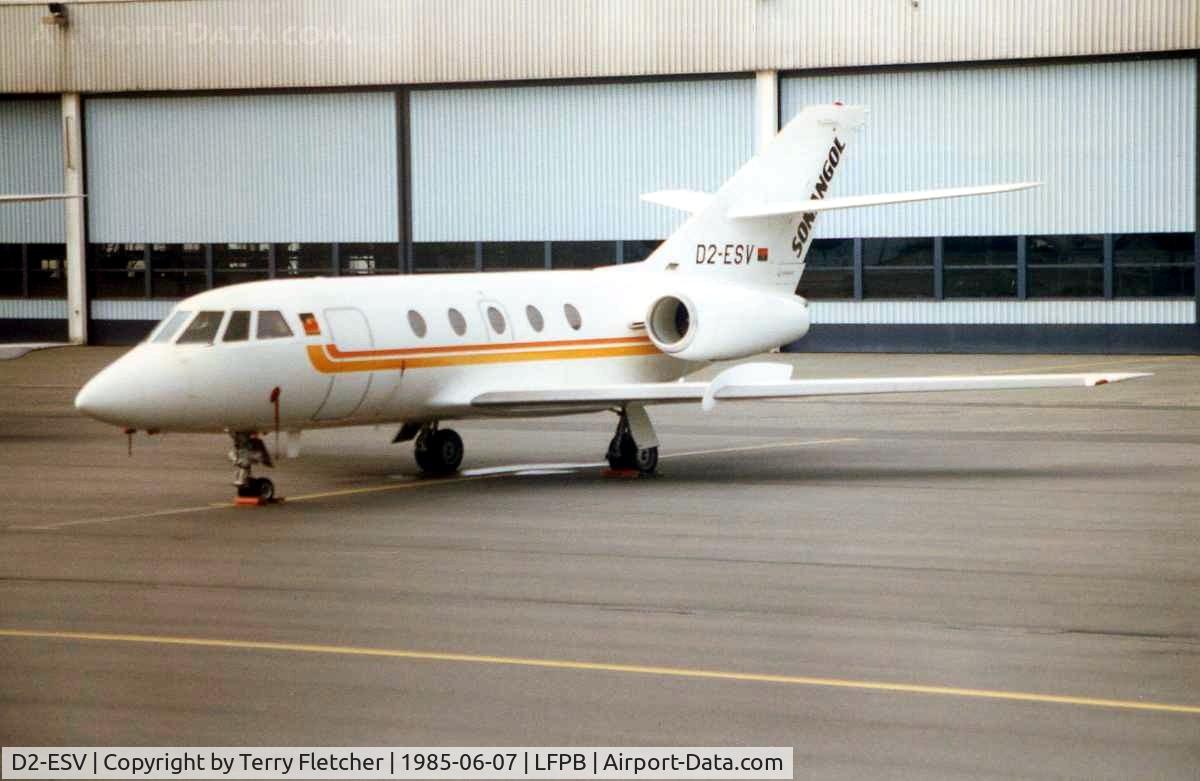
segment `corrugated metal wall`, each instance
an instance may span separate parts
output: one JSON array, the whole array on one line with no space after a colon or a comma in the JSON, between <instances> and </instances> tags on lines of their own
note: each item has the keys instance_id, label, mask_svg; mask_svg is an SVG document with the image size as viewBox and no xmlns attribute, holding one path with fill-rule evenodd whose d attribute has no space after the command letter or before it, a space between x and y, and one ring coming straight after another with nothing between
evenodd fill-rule
<instances>
[{"instance_id":1,"label":"corrugated metal wall","mask_svg":"<svg viewBox=\"0 0 1200 781\"><path fill-rule=\"evenodd\" d=\"M1200 19L1195 0L879 0L410 0L231 2L223 0L151 2L70 3L66 29L42 24L46 4L0 7L0 92L125 91L418 83L682 74L1127 53L1200 48Z\"/></svg>"},{"instance_id":2,"label":"corrugated metal wall","mask_svg":"<svg viewBox=\"0 0 1200 781\"><path fill-rule=\"evenodd\" d=\"M176 304L175 300L145 299L111 299L90 301L90 312L92 320L160 320L166 316Z\"/></svg>"},{"instance_id":3,"label":"corrugated metal wall","mask_svg":"<svg viewBox=\"0 0 1200 781\"><path fill-rule=\"evenodd\" d=\"M392 92L161 98L105 98L85 100L89 237L92 242L350 242L397 241L398 233L397 140L395 98Z\"/></svg>"},{"instance_id":4,"label":"corrugated metal wall","mask_svg":"<svg viewBox=\"0 0 1200 781\"><path fill-rule=\"evenodd\" d=\"M739 79L622 84L418 91L412 92L413 232L415 241L520 240L604 240L660 238L672 231L687 215L638 200L641 193L668 188L712 189L753 154L753 80Z\"/></svg>"},{"instance_id":5,"label":"corrugated metal wall","mask_svg":"<svg viewBox=\"0 0 1200 781\"><path fill-rule=\"evenodd\" d=\"M60 99L0 101L0 194L60 193L64 191ZM64 217L62 203L7 204L0 206L0 243L59 243L64 241Z\"/></svg>"},{"instance_id":6,"label":"corrugated metal wall","mask_svg":"<svg viewBox=\"0 0 1200 781\"><path fill-rule=\"evenodd\" d=\"M1064 299L1029 301L814 301L809 304L813 325L850 324L906 325L1055 325L1166 324L1191 325L1195 323L1195 303L1189 300L1137 299L1123 300Z\"/></svg>"},{"instance_id":7,"label":"corrugated metal wall","mask_svg":"<svg viewBox=\"0 0 1200 781\"><path fill-rule=\"evenodd\" d=\"M58 319L65 320L68 315L68 308L66 299L34 299L0 299L0 319L24 319L37 320Z\"/></svg>"},{"instance_id":8,"label":"corrugated metal wall","mask_svg":"<svg viewBox=\"0 0 1200 781\"><path fill-rule=\"evenodd\" d=\"M845 74L789 77L781 80L782 118L791 118L803 105L839 100L870 105L867 126L852 139L848 160L834 193L843 195L1039 179L1045 184L1032 192L927 204L885 207L827 214L818 223L818 237L1036 234L1175 231L1195 231L1196 111L1196 63L1187 59Z\"/></svg>"}]
</instances>

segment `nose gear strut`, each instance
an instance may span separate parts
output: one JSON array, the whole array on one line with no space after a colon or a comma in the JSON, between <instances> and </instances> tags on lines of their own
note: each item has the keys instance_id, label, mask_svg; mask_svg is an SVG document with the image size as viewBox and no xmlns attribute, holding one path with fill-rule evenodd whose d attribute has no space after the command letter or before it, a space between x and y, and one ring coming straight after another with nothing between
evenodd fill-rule
<instances>
[{"instance_id":1,"label":"nose gear strut","mask_svg":"<svg viewBox=\"0 0 1200 781\"><path fill-rule=\"evenodd\" d=\"M234 445L228 455L235 468L235 484L239 503L247 503L265 504L275 500L275 486L269 478L256 478L252 476L253 464L260 463L267 467L273 467L271 456L261 439L256 433L236 432L232 434ZM251 500L249 503L240 500Z\"/></svg>"}]
</instances>

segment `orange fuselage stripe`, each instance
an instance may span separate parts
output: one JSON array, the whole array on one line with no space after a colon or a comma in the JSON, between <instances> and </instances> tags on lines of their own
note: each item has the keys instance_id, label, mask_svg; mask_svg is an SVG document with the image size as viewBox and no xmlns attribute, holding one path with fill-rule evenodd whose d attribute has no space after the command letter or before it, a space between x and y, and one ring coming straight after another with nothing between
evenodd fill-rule
<instances>
[{"instance_id":1,"label":"orange fuselage stripe","mask_svg":"<svg viewBox=\"0 0 1200 781\"><path fill-rule=\"evenodd\" d=\"M343 351L333 344L327 345L328 355L335 359L360 358L374 358L398 356L483 352L487 351L516 350L528 348L577 347L601 345L630 344L650 344L648 336L627 336L623 337L596 338L572 340L559 340L535 342L496 342L475 344L369 350L355 350Z\"/></svg>"},{"instance_id":2,"label":"orange fuselage stripe","mask_svg":"<svg viewBox=\"0 0 1200 781\"><path fill-rule=\"evenodd\" d=\"M321 345L307 345L308 356L314 368L325 374L412 369L422 368L536 361L643 356L662 354L655 346L648 341L644 343L621 344L604 347L565 348L499 352L479 352L471 354L433 354L429 349L417 356L334 361Z\"/></svg>"}]
</instances>

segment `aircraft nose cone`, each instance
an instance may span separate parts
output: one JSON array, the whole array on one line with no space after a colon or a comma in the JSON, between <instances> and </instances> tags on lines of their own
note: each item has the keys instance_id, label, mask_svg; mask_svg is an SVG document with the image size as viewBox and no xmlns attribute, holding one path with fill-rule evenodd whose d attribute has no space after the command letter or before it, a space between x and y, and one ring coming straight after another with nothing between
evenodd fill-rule
<instances>
[{"instance_id":1,"label":"aircraft nose cone","mask_svg":"<svg viewBox=\"0 0 1200 781\"><path fill-rule=\"evenodd\" d=\"M123 403L127 398L128 394L121 391L119 382L115 381L112 371L106 370L85 384L75 398L75 407L83 414L102 421L119 424L123 422L121 418Z\"/></svg>"}]
</instances>

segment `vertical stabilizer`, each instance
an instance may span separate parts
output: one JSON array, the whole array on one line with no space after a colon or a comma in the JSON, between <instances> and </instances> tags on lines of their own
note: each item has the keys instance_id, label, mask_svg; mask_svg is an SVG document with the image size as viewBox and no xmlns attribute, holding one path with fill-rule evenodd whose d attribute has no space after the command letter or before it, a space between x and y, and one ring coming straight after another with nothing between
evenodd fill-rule
<instances>
[{"instance_id":1,"label":"vertical stabilizer","mask_svg":"<svg viewBox=\"0 0 1200 781\"><path fill-rule=\"evenodd\" d=\"M825 198L838 178L852 132L864 124L865 107L834 105L809 106L796 115L757 156L748 161L679 228L645 262L651 269L703 274L712 280L788 292L795 290L800 279L818 215L812 212L737 219L729 217L729 211L751 209L762 204Z\"/></svg>"}]
</instances>

